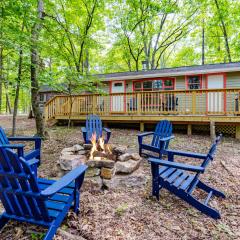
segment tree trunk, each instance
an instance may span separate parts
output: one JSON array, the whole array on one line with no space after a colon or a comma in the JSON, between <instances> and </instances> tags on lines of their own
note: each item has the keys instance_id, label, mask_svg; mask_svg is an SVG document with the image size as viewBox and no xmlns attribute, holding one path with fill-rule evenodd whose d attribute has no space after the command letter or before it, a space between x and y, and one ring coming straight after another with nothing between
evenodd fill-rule
<instances>
[{"instance_id":1,"label":"tree trunk","mask_svg":"<svg viewBox=\"0 0 240 240\"><path fill-rule=\"evenodd\" d=\"M0 47L0 115L2 112L2 96L3 80L3 49L4 48Z\"/></svg>"},{"instance_id":2,"label":"tree trunk","mask_svg":"<svg viewBox=\"0 0 240 240\"><path fill-rule=\"evenodd\" d=\"M6 92L5 96L6 94L6 115L7 113L12 114L11 104L8 92L8 83L6 79L4 82L4 87Z\"/></svg>"},{"instance_id":3,"label":"tree trunk","mask_svg":"<svg viewBox=\"0 0 240 240\"><path fill-rule=\"evenodd\" d=\"M205 24L203 19L202 24L202 65L206 64L205 63Z\"/></svg>"},{"instance_id":4,"label":"tree trunk","mask_svg":"<svg viewBox=\"0 0 240 240\"><path fill-rule=\"evenodd\" d=\"M44 137L44 123L42 115L40 110L38 98L38 94L39 86L37 76L37 69L39 57L38 58L37 42L39 38L39 33L42 27L41 20L43 20L43 0L39 0L38 3L38 22L33 25L31 36L31 45L32 43L31 50L31 96L32 108L34 115L36 124L37 134L38 135L42 137Z\"/></svg>"},{"instance_id":5,"label":"tree trunk","mask_svg":"<svg viewBox=\"0 0 240 240\"><path fill-rule=\"evenodd\" d=\"M6 113L12 114L11 104L8 92L7 92L6 93ZM7 88L6 90L7 91Z\"/></svg>"},{"instance_id":6,"label":"tree trunk","mask_svg":"<svg viewBox=\"0 0 240 240\"><path fill-rule=\"evenodd\" d=\"M219 6L218 0L215 0L215 4L218 12L221 23L223 33L225 42L225 46L227 54L228 60L230 62L232 62L230 50L228 39L228 37L225 23L222 15L221 10Z\"/></svg>"},{"instance_id":7,"label":"tree trunk","mask_svg":"<svg viewBox=\"0 0 240 240\"><path fill-rule=\"evenodd\" d=\"M22 68L23 52L21 48L19 52L19 57L18 72L17 83L15 95L14 106L13 114L12 131L12 136L15 136L16 130L16 121L18 109L19 95L21 81L22 73Z\"/></svg>"},{"instance_id":8,"label":"tree trunk","mask_svg":"<svg viewBox=\"0 0 240 240\"><path fill-rule=\"evenodd\" d=\"M70 128L71 124L72 109L73 105L73 98L71 94L69 95L70 105L69 113L68 124L68 128Z\"/></svg>"},{"instance_id":9,"label":"tree trunk","mask_svg":"<svg viewBox=\"0 0 240 240\"><path fill-rule=\"evenodd\" d=\"M2 112L2 100L3 90L2 92L3 86L3 48L4 47L0 46L0 115ZM4 14L3 7L1 7L1 16L3 20ZM0 38L1 40L3 36L3 32L1 29L0 34ZM2 26L1 27L2 29Z\"/></svg>"}]
</instances>

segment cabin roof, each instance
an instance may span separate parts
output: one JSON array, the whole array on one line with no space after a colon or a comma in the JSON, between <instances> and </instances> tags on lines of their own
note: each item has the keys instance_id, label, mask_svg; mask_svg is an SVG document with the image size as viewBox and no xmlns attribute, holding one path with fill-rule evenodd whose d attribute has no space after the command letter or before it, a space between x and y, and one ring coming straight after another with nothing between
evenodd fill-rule
<instances>
[{"instance_id":1,"label":"cabin roof","mask_svg":"<svg viewBox=\"0 0 240 240\"><path fill-rule=\"evenodd\" d=\"M57 92L59 91L54 88L48 85L43 85L41 86L40 87L39 91L40 93L49 92Z\"/></svg>"},{"instance_id":2,"label":"cabin roof","mask_svg":"<svg viewBox=\"0 0 240 240\"><path fill-rule=\"evenodd\" d=\"M97 76L101 78L105 81L116 80L122 80L139 79L144 78L159 77L180 76L186 75L205 74L215 73L226 72L231 72L240 71L240 62L235 62L231 63L227 63L209 64L201 65L187 66L171 68L166 68L154 70L127 72L112 73L106 74L98 74Z\"/></svg>"}]
</instances>

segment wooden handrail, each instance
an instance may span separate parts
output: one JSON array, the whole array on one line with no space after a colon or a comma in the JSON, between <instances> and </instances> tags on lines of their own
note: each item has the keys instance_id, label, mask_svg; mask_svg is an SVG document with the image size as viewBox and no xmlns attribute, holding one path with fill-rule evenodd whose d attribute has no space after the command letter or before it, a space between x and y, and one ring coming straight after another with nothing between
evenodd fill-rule
<instances>
[{"instance_id":1,"label":"wooden handrail","mask_svg":"<svg viewBox=\"0 0 240 240\"><path fill-rule=\"evenodd\" d=\"M173 114L196 115L203 114L207 115L212 114L236 114L240 113L239 106L240 100L236 97L240 95L240 88L228 88L226 89L208 89L186 90L151 91L122 93L100 94L90 94L72 95L73 101L72 115L85 115L91 113L99 114L102 115L107 114L107 115L116 113L127 114L138 114L136 115L147 114L151 115L168 113ZM45 116L46 120L53 118L57 115L59 116L64 115L68 115L70 111L70 104L68 104L70 96L66 95L57 95L48 101L45 105Z\"/></svg>"}]
</instances>

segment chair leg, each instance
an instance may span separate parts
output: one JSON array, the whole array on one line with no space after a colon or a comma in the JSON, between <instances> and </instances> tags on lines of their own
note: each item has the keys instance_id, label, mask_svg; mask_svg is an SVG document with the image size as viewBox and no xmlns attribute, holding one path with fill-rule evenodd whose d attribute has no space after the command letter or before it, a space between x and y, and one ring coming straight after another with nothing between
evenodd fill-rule
<instances>
[{"instance_id":1,"label":"chair leg","mask_svg":"<svg viewBox=\"0 0 240 240\"><path fill-rule=\"evenodd\" d=\"M226 197L225 194L220 191L217 190L209 186L201 181L199 181L197 185L198 187L207 192L208 192L212 191L215 196L224 198Z\"/></svg>"},{"instance_id":2,"label":"chair leg","mask_svg":"<svg viewBox=\"0 0 240 240\"><path fill-rule=\"evenodd\" d=\"M0 215L0 230L4 227L9 220L9 219L4 216L5 215Z\"/></svg>"},{"instance_id":3,"label":"chair leg","mask_svg":"<svg viewBox=\"0 0 240 240\"><path fill-rule=\"evenodd\" d=\"M139 147L139 155L142 156L142 149L143 148Z\"/></svg>"},{"instance_id":4,"label":"chair leg","mask_svg":"<svg viewBox=\"0 0 240 240\"><path fill-rule=\"evenodd\" d=\"M152 179L152 195L156 197L158 201L159 199L159 194L160 190L159 183L159 178L158 173L159 169L157 164L151 163Z\"/></svg>"},{"instance_id":5,"label":"chair leg","mask_svg":"<svg viewBox=\"0 0 240 240\"><path fill-rule=\"evenodd\" d=\"M80 196L79 191L78 189L75 193L74 206L73 204L74 211L77 215L79 212L79 206Z\"/></svg>"},{"instance_id":6,"label":"chair leg","mask_svg":"<svg viewBox=\"0 0 240 240\"><path fill-rule=\"evenodd\" d=\"M192 196L185 193L184 192L184 196L180 196L180 198L184 199L184 200L197 209L203 213L204 213L209 216L215 219L220 219L221 217L219 211L210 207L211 206L208 206L199 201Z\"/></svg>"},{"instance_id":7,"label":"chair leg","mask_svg":"<svg viewBox=\"0 0 240 240\"><path fill-rule=\"evenodd\" d=\"M48 231L45 236L44 239L45 240L52 240L52 239L55 234L57 230L57 226L56 228L54 225L52 226L48 229Z\"/></svg>"}]
</instances>

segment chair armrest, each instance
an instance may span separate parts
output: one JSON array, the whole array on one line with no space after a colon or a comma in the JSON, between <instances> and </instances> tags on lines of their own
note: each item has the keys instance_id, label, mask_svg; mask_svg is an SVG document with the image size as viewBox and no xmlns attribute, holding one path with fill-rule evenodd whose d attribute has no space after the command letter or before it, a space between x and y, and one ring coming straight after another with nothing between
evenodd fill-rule
<instances>
[{"instance_id":1,"label":"chair armrest","mask_svg":"<svg viewBox=\"0 0 240 240\"><path fill-rule=\"evenodd\" d=\"M138 137L142 137L154 134L154 132L147 132L143 133L137 134Z\"/></svg>"},{"instance_id":2,"label":"chair armrest","mask_svg":"<svg viewBox=\"0 0 240 240\"><path fill-rule=\"evenodd\" d=\"M41 196L45 197L49 197L53 195L57 192L59 191L70 184L72 182L77 179L80 175L84 174L87 168L87 166L85 165L81 165L68 173L59 180L55 182L50 186L46 189L41 192Z\"/></svg>"},{"instance_id":3,"label":"chair armrest","mask_svg":"<svg viewBox=\"0 0 240 240\"><path fill-rule=\"evenodd\" d=\"M87 133L86 127L81 127L81 131L85 133L86 131Z\"/></svg>"},{"instance_id":4,"label":"chair armrest","mask_svg":"<svg viewBox=\"0 0 240 240\"><path fill-rule=\"evenodd\" d=\"M111 130L107 128L104 127L103 130L108 133L111 133Z\"/></svg>"},{"instance_id":5,"label":"chair armrest","mask_svg":"<svg viewBox=\"0 0 240 240\"><path fill-rule=\"evenodd\" d=\"M189 157L191 158L204 159L207 157L207 154L202 154L191 152L178 151L169 149L165 151L168 153L166 154L170 155L175 156L173 155L182 156Z\"/></svg>"},{"instance_id":6,"label":"chair armrest","mask_svg":"<svg viewBox=\"0 0 240 240\"><path fill-rule=\"evenodd\" d=\"M25 145L23 144L2 144L4 145L0 145L1 147L15 149L20 149L25 147Z\"/></svg>"},{"instance_id":7,"label":"chair armrest","mask_svg":"<svg viewBox=\"0 0 240 240\"><path fill-rule=\"evenodd\" d=\"M148 160L149 162L163 166L173 167L179 169L187 170L188 171L199 172L203 173L204 172L204 168L200 166L188 165L188 164L173 162L165 160L162 160L154 158L149 158Z\"/></svg>"},{"instance_id":8,"label":"chair armrest","mask_svg":"<svg viewBox=\"0 0 240 240\"><path fill-rule=\"evenodd\" d=\"M35 149L41 149L41 141L42 141L41 137L36 136L30 137L22 136L19 136L15 137L8 137L8 140L11 141L33 141L35 144Z\"/></svg>"},{"instance_id":9,"label":"chair armrest","mask_svg":"<svg viewBox=\"0 0 240 240\"><path fill-rule=\"evenodd\" d=\"M18 154L18 157L23 157L24 155L24 149L25 145L23 144L2 144L4 145L0 145L0 146L5 148L16 149Z\"/></svg>"},{"instance_id":10,"label":"chair armrest","mask_svg":"<svg viewBox=\"0 0 240 240\"><path fill-rule=\"evenodd\" d=\"M172 135L172 136L161 138L160 137L159 141L167 141L175 138L176 137Z\"/></svg>"},{"instance_id":11,"label":"chair armrest","mask_svg":"<svg viewBox=\"0 0 240 240\"><path fill-rule=\"evenodd\" d=\"M15 137L8 137L8 140L11 141L33 141L40 140L41 142L41 138L36 136L37 137L28 137L22 136L19 136Z\"/></svg>"},{"instance_id":12,"label":"chair armrest","mask_svg":"<svg viewBox=\"0 0 240 240\"><path fill-rule=\"evenodd\" d=\"M39 162L39 159L38 159L32 158L34 159L27 160L27 163L31 166L37 164L39 164L40 160Z\"/></svg>"}]
</instances>

